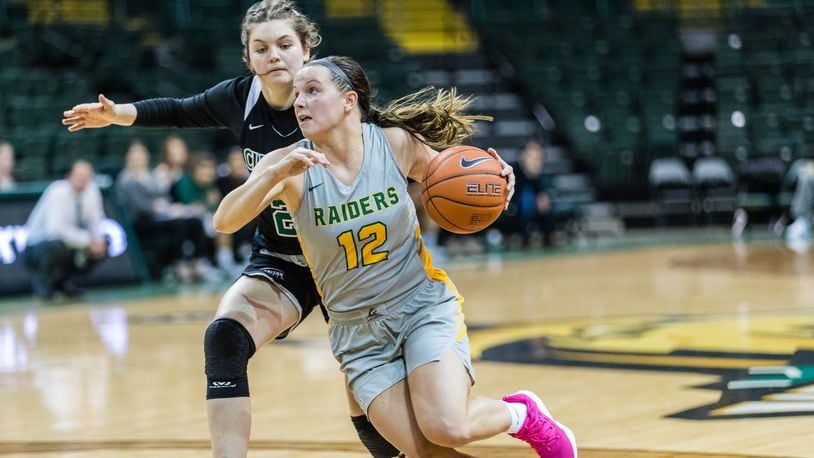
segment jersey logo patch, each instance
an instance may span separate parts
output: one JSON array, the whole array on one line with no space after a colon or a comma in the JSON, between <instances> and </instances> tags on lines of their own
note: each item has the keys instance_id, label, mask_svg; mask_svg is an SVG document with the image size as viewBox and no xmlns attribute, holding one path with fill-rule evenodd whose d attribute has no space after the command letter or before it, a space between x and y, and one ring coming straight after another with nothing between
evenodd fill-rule
<instances>
[{"instance_id":1,"label":"jersey logo patch","mask_svg":"<svg viewBox=\"0 0 814 458\"><path fill-rule=\"evenodd\" d=\"M321 182L315 185L311 186L309 186L308 192L312 191L318 187L324 184L324 182Z\"/></svg>"},{"instance_id":2,"label":"jersey logo patch","mask_svg":"<svg viewBox=\"0 0 814 458\"><path fill-rule=\"evenodd\" d=\"M482 157L471 160L467 160L463 157L461 157L460 162L460 166L463 168L470 168L480 163L488 160L492 158L490 157Z\"/></svg>"},{"instance_id":3,"label":"jersey logo patch","mask_svg":"<svg viewBox=\"0 0 814 458\"><path fill-rule=\"evenodd\" d=\"M248 127L250 131L253 130L255 130L264 126L263 124L258 125L254 125L250 123Z\"/></svg>"}]
</instances>

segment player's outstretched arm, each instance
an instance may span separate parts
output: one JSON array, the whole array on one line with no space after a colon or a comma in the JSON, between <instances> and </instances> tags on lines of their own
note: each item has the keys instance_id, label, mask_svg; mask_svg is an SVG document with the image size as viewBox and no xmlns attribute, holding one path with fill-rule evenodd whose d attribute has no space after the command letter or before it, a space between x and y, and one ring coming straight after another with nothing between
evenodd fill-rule
<instances>
[{"instance_id":1,"label":"player's outstretched arm","mask_svg":"<svg viewBox=\"0 0 814 458\"><path fill-rule=\"evenodd\" d=\"M100 93L98 102L80 104L75 106L71 109L63 112L63 117L62 124L68 126L69 131L74 132L88 128L99 128L106 127L112 124L123 126L130 126L135 122L137 115L137 108L132 104L117 104Z\"/></svg>"}]
</instances>

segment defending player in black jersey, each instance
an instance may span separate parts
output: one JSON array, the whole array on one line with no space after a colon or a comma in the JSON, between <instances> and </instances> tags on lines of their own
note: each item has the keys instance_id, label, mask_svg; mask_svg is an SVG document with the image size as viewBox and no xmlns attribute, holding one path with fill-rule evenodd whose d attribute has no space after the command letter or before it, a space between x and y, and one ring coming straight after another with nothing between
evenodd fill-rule
<instances>
[{"instance_id":1,"label":"defending player in black jersey","mask_svg":"<svg viewBox=\"0 0 814 458\"><path fill-rule=\"evenodd\" d=\"M98 103L80 104L65 112L63 122L73 132L88 128L99 128L111 125L150 127L208 127L229 129L240 142L247 167L251 170L264 154L291 144L302 138L293 109L294 95L292 83L294 74L310 59L312 49L322 41L315 24L298 10L291 0L266 0L252 5L245 14L242 25L243 57L253 75L225 81L197 95L183 99L156 98L128 104L117 104L100 94ZM251 426L247 364L256 349L276 338L283 338L321 302L305 261L290 216L282 202L275 202L261 213L250 263L241 276L224 294L214 320L206 330L204 345L206 362L208 413L214 457L246 457ZM393 457L399 452L378 434L349 395L352 420L362 441L374 457Z\"/></svg>"}]
</instances>

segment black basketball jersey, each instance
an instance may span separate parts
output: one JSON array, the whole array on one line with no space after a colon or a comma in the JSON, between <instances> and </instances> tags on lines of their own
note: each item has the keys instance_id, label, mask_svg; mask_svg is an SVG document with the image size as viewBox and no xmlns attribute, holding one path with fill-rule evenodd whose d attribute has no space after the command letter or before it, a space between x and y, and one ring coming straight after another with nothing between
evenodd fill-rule
<instances>
[{"instance_id":1,"label":"black basketball jersey","mask_svg":"<svg viewBox=\"0 0 814 458\"><path fill-rule=\"evenodd\" d=\"M255 164L267 153L294 143L302 138L293 109L278 111L268 105L262 96L260 77L250 76L225 81L197 95L183 99L159 98L136 102L138 114L135 125L147 127L209 127L228 128L239 141L247 168L251 171ZM275 202L260 214L254 240L254 247L286 255L298 255L302 253L296 234L291 216L281 200Z\"/></svg>"}]
</instances>

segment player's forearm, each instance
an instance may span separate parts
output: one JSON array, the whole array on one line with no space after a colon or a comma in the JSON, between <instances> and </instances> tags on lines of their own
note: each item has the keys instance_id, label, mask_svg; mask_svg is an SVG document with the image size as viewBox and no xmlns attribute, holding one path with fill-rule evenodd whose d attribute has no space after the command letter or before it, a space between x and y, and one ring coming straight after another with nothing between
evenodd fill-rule
<instances>
[{"instance_id":1,"label":"player's forearm","mask_svg":"<svg viewBox=\"0 0 814 458\"><path fill-rule=\"evenodd\" d=\"M266 169L252 174L246 182L225 196L218 207L213 217L214 228L220 233L233 233L240 229L250 222L269 205L283 178L273 169Z\"/></svg>"},{"instance_id":2,"label":"player's forearm","mask_svg":"<svg viewBox=\"0 0 814 458\"><path fill-rule=\"evenodd\" d=\"M179 128L198 127L204 128L209 127L226 127L218 118L217 113L213 112L207 103L204 93L195 96L181 99L177 98L157 98L142 100L134 103L134 108L138 115L135 124L141 127L175 127Z\"/></svg>"}]
</instances>

